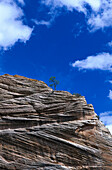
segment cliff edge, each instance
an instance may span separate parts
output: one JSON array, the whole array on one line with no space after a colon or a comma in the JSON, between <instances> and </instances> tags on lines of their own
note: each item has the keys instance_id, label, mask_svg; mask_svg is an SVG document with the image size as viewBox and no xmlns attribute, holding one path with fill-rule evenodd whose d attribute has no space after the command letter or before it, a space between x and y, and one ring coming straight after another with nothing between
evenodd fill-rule
<instances>
[{"instance_id":1,"label":"cliff edge","mask_svg":"<svg viewBox=\"0 0 112 170\"><path fill-rule=\"evenodd\" d=\"M54 91L44 83L44 82L26 78L18 75L13 76L9 75L0 76L0 170L59 170L78 170L82 169L87 170L112 170L112 137L110 133L103 123L99 121L95 112L92 105L87 104L85 98L82 96L77 98L76 96L64 91Z\"/></svg>"}]
</instances>

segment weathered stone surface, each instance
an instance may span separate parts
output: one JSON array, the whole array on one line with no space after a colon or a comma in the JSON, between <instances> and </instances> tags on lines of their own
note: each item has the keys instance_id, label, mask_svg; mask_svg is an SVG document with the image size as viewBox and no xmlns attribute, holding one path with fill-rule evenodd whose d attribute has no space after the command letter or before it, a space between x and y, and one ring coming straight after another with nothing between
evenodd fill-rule
<instances>
[{"instance_id":1,"label":"weathered stone surface","mask_svg":"<svg viewBox=\"0 0 112 170\"><path fill-rule=\"evenodd\" d=\"M43 82L30 79L19 76L4 75L0 77L0 170L7 170L5 169L14 170L74 170L87 169L96 170L112 170L112 137L109 131L105 127L98 119L95 113L92 105L88 105L84 97L77 98L76 96L64 91L54 91L50 88Z\"/></svg>"}]
</instances>

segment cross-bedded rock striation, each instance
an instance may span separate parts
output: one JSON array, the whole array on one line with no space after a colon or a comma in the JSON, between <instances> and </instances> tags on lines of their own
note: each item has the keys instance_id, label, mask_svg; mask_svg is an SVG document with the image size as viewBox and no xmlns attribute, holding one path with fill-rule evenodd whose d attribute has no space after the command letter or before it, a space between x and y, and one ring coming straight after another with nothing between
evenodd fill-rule
<instances>
[{"instance_id":1,"label":"cross-bedded rock striation","mask_svg":"<svg viewBox=\"0 0 112 170\"><path fill-rule=\"evenodd\" d=\"M112 170L112 137L110 133L106 127L99 121L95 112L92 105L87 104L85 98L82 96L77 98L76 96L64 91L54 91L45 84L44 82L26 78L18 75L13 76L9 75L0 76L0 170L59 170L78 170L82 169L101 170Z\"/></svg>"}]
</instances>

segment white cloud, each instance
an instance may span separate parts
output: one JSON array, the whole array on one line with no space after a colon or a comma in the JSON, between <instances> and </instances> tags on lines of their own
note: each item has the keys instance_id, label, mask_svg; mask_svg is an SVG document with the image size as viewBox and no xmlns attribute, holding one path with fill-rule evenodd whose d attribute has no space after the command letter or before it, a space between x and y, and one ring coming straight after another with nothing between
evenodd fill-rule
<instances>
[{"instance_id":1,"label":"white cloud","mask_svg":"<svg viewBox=\"0 0 112 170\"><path fill-rule=\"evenodd\" d=\"M51 20L47 21L43 20L39 21L34 19L31 20L37 25L44 25L48 27L52 26L51 25Z\"/></svg>"},{"instance_id":2,"label":"white cloud","mask_svg":"<svg viewBox=\"0 0 112 170\"><path fill-rule=\"evenodd\" d=\"M62 8L66 8L69 11L78 10L76 11L83 12L85 14L88 20L87 22L89 26L90 26L92 31L94 31L101 28L112 26L112 0L80 0L43 0L42 2L46 5L51 7L52 11L54 9ZM86 5L89 5L91 8L92 10L90 15L90 11L88 14L88 9Z\"/></svg>"},{"instance_id":3,"label":"white cloud","mask_svg":"<svg viewBox=\"0 0 112 170\"><path fill-rule=\"evenodd\" d=\"M93 27L93 31L97 29L103 28L106 27L112 26L112 1L110 0L102 0L102 1L101 5L100 10L95 13L92 14L88 21L88 24L92 26L90 27Z\"/></svg>"},{"instance_id":4,"label":"white cloud","mask_svg":"<svg viewBox=\"0 0 112 170\"><path fill-rule=\"evenodd\" d=\"M25 4L24 0L18 0L19 3L23 5L25 5Z\"/></svg>"},{"instance_id":5,"label":"white cloud","mask_svg":"<svg viewBox=\"0 0 112 170\"><path fill-rule=\"evenodd\" d=\"M108 111L106 112L100 113L101 118L102 117L110 115L112 115L112 111Z\"/></svg>"},{"instance_id":6,"label":"white cloud","mask_svg":"<svg viewBox=\"0 0 112 170\"><path fill-rule=\"evenodd\" d=\"M112 101L112 90L109 90L109 96L108 96Z\"/></svg>"},{"instance_id":7,"label":"white cloud","mask_svg":"<svg viewBox=\"0 0 112 170\"><path fill-rule=\"evenodd\" d=\"M112 47L112 41L111 41L107 43L107 46Z\"/></svg>"},{"instance_id":8,"label":"white cloud","mask_svg":"<svg viewBox=\"0 0 112 170\"><path fill-rule=\"evenodd\" d=\"M100 119L106 126L110 131L112 135L112 111L108 111L100 114Z\"/></svg>"},{"instance_id":9,"label":"white cloud","mask_svg":"<svg viewBox=\"0 0 112 170\"><path fill-rule=\"evenodd\" d=\"M110 111L106 112L100 114L100 119L105 125L109 125L112 124L112 112Z\"/></svg>"},{"instance_id":10,"label":"white cloud","mask_svg":"<svg viewBox=\"0 0 112 170\"><path fill-rule=\"evenodd\" d=\"M107 70L112 71L112 55L108 53L103 53L99 54L95 56L90 56L83 60L78 60L74 63L71 65L74 67L76 67L80 69L87 69L96 70L94 69Z\"/></svg>"},{"instance_id":11,"label":"white cloud","mask_svg":"<svg viewBox=\"0 0 112 170\"><path fill-rule=\"evenodd\" d=\"M80 11L81 12L85 12L86 10L85 4L86 4L90 5L93 10L96 11L100 8L101 2L100 0L95 1L91 0L68 0L70 1L66 0L43 0L43 3L47 5L52 6L54 8L59 8L66 7L69 11L70 9L70 11L75 9L76 10Z\"/></svg>"},{"instance_id":12,"label":"white cloud","mask_svg":"<svg viewBox=\"0 0 112 170\"><path fill-rule=\"evenodd\" d=\"M110 81L108 82L112 84L112 80L108 80Z\"/></svg>"},{"instance_id":13,"label":"white cloud","mask_svg":"<svg viewBox=\"0 0 112 170\"><path fill-rule=\"evenodd\" d=\"M105 126L108 128L112 135L112 124L110 125Z\"/></svg>"},{"instance_id":14,"label":"white cloud","mask_svg":"<svg viewBox=\"0 0 112 170\"><path fill-rule=\"evenodd\" d=\"M23 23L22 18L24 15L22 9L16 5L13 1L14 0L5 0L1 2L0 3L0 47L4 48L2 49L7 49L7 48L12 46L13 45L18 41L25 42L30 38L32 31L32 29Z\"/></svg>"}]
</instances>

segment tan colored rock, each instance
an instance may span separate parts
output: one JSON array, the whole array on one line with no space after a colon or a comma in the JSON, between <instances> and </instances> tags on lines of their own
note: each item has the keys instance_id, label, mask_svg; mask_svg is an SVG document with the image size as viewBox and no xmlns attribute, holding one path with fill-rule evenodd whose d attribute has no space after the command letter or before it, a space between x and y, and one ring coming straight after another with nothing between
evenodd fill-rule
<instances>
[{"instance_id":1,"label":"tan colored rock","mask_svg":"<svg viewBox=\"0 0 112 170\"><path fill-rule=\"evenodd\" d=\"M45 84L44 82L31 79L16 75L16 76L4 75L0 77L0 170L59 170L78 170L82 169L99 170L112 170L112 137L110 133L103 124L99 121L95 112L92 105L88 105L84 97L82 96L78 98L76 96L64 91L54 91Z\"/></svg>"}]
</instances>

